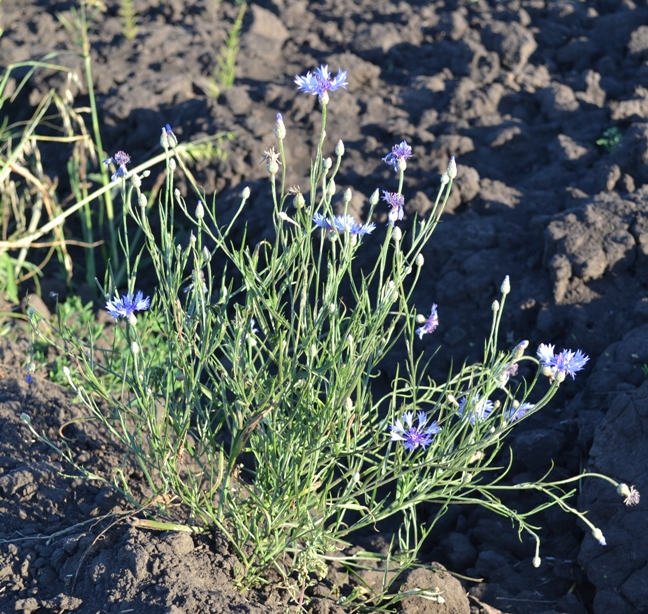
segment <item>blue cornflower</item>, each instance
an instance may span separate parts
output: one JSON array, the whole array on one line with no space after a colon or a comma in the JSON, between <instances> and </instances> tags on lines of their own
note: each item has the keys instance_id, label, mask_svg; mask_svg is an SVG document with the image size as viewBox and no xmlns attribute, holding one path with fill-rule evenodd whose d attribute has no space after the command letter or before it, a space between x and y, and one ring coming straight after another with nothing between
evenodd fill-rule
<instances>
[{"instance_id":1,"label":"blue cornflower","mask_svg":"<svg viewBox=\"0 0 648 614\"><path fill-rule=\"evenodd\" d=\"M418 424L418 428L413 426L414 413L410 411L404 414L402 418L403 422L397 419L394 425L390 425L391 435L391 441L403 441L405 448L409 451L416 449L419 445L424 449L433 442L434 435L442 430L435 421L426 429L427 417L423 411L417 412Z\"/></svg>"},{"instance_id":2,"label":"blue cornflower","mask_svg":"<svg viewBox=\"0 0 648 614\"><path fill-rule=\"evenodd\" d=\"M339 232L350 231L356 222L352 215L339 215L334 218L333 224L334 222L335 227Z\"/></svg>"},{"instance_id":3,"label":"blue cornflower","mask_svg":"<svg viewBox=\"0 0 648 614\"><path fill-rule=\"evenodd\" d=\"M138 291L135 296L128 294L120 298L118 295L112 300L107 301L106 305L106 309L111 316L115 319L122 317L128 319L133 325L135 320L134 312L148 309L150 305L150 297L144 298L142 291Z\"/></svg>"},{"instance_id":4,"label":"blue cornflower","mask_svg":"<svg viewBox=\"0 0 648 614\"><path fill-rule=\"evenodd\" d=\"M347 84L347 72L340 69L337 76L332 79L328 69L328 65L322 66L315 70L315 75L309 71L305 76L295 76L295 82L301 91L322 97L329 90L334 92L340 87L346 88Z\"/></svg>"},{"instance_id":5,"label":"blue cornflower","mask_svg":"<svg viewBox=\"0 0 648 614\"><path fill-rule=\"evenodd\" d=\"M473 424L477 421L481 422L487 419L493 410L494 408L493 402L485 398L481 399L480 395L476 395L473 399L471 404L472 406L468 411L466 407L467 401L466 397L464 397L460 400L459 405L458 413L460 417L467 419Z\"/></svg>"},{"instance_id":6,"label":"blue cornflower","mask_svg":"<svg viewBox=\"0 0 648 614\"><path fill-rule=\"evenodd\" d=\"M393 225L398 220L402 220L404 217L404 196L398 193L390 192L383 190L383 195L382 199L388 203L391 208L388 215L389 220L387 224Z\"/></svg>"},{"instance_id":7,"label":"blue cornflower","mask_svg":"<svg viewBox=\"0 0 648 614\"><path fill-rule=\"evenodd\" d=\"M354 223L351 228L351 234L361 236L372 233L376 227L375 223L371 222L363 225L359 223Z\"/></svg>"},{"instance_id":8,"label":"blue cornflower","mask_svg":"<svg viewBox=\"0 0 648 614\"><path fill-rule=\"evenodd\" d=\"M118 165L117 171L111 177L111 181L114 182L119 178L128 176L128 171L126 168L126 164L130 163L130 156L122 151L118 151L114 156L103 160L104 165L109 165L111 163Z\"/></svg>"},{"instance_id":9,"label":"blue cornflower","mask_svg":"<svg viewBox=\"0 0 648 614\"><path fill-rule=\"evenodd\" d=\"M439 322L437 311L437 305L433 303L430 315L422 326L416 330L416 335L418 333L419 339L422 339L423 335L434 332L438 326Z\"/></svg>"},{"instance_id":10,"label":"blue cornflower","mask_svg":"<svg viewBox=\"0 0 648 614\"><path fill-rule=\"evenodd\" d=\"M524 402L516 408L511 406L507 411L506 409L504 416L507 421L513 422L522 418L527 413L535 408L535 405L527 402Z\"/></svg>"},{"instance_id":11,"label":"blue cornflower","mask_svg":"<svg viewBox=\"0 0 648 614\"><path fill-rule=\"evenodd\" d=\"M537 355L546 373L552 381L558 374L562 374L563 379L568 373L574 380L576 373L584 368L585 363L589 360L589 356L585 355L580 349L575 352L565 349L555 356L554 351L554 345L550 344L540 344L537 351Z\"/></svg>"},{"instance_id":12,"label":"blue cornflower","mask_svg":"<svg viewBox=\"0 0 648 614\"><path fill-rule=\"evenodd\" d=\"M313 217L313 222L319 227L330 232L336 231L341 232L349 231L352 235L357 235L361 236L366 234L370 234L376 227L374 223L369 223L364 225L360 224L350 215L339 215L332 219L324 217L321 213L316 213Z\"/></svg>"},{"instance_id":13,"label":"blue cornflower","mask_svg":"<svg viewBox=\"0 0 648 614\"><path fill-rule=\"evenodd\" d=\"M321 213L316 213L313 217L313 221L315 224L317 226L328 231L332 231L336 229L334 222L328 218L324 217Z\"/></svg>"},{"instance_id":14,"label":"blue cornflower","mask_svg":"<svg viewBox=\"0 0 648 614\"><path fill-rule=\"evenodd\" d=\"M395 172L401 170L405 171L406 165L405 161L411 157L412 157L412 149L405 140L398 145L394 145L391 152L381 160L394 167Z\"/></svg>"}]
</instances>

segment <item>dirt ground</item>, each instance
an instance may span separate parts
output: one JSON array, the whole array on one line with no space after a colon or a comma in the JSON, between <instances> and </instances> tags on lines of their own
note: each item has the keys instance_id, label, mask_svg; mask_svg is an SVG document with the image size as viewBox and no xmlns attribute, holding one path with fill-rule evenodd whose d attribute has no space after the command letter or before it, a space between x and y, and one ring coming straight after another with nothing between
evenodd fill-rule
<instances>
[{"instance_id":1,"label":"dirt ground","mask_svg":"<svg viewBox=\"0 0 648 614\"><path fill-rule=\"evenodd\" d=\"M207 95L207 83L238 7L212 0L133 1L139 29L134 41L123 37L115 0L97 20L91 36L95 82L107 154L124 149L136 162L156 152L161 127L169 122L180 141L225 130L235 133L225 160L199 165L195 173L208 193L217 189L219 211L233 206L243 184L253 191L245 218L252 243L268 235L272 204L261 153L273 143L274 117L281 111L287 128L288 183L306 185L319 111L316 97L297 93L293 78L324 63L349 72L349 86L331 96L327 128L332 144L342 137L347 151L337 182L340 196L347 186L354 190L351 213L363 217L374 189L394 189L394 173L380 159L405 138L414 148L405 178L406 221L431 209L441 174L453 154L459 163L456 187L437 232L424 252L428 277L412 298L425 312L433 301L439 305L440 326L428 346L439 349L432 375L444 377L451 362L476 361L490 326L491 306L507 273L512 285L501 330L505 348L527 338L533 351L540 342L583 351L592 357L585 371L566 383L550 407L522 423L511 436L514 481L535 479L554 465L556 478L596 470L646 491L648 440L648 6L631 0L512 0L507 3L477 1L263 0L250 4L243 25L235 85L214 100ZM121 457L90 423L70 423L83 413L70 394L48 381L45 368L25 383L26 342L0 342L0 612L44 612L182 614L297 611L289 594L269 588L240 594L232 586L234 561L221 537L141 531L119 516L127 507L108 487L60 475L70 470L53 451L32 440L19 415L29 413L35 428L60 441L64 434L77 457L97 472L108 471ZM573 518L551 509L537 520L543 527L542 566L532 567L533 547L504 520L479 509L451 509L421 553L421 560L480 581L454 580L446 573L421 570L405 581L405 589L428 581L447 590L444 606L420 599L404 601L403 610L414 613L648 613L648 517L641 506L626 509L611 486L588 482L579 492L578 505L607 537L604 548ZM70 2L4 0L0 60L1 66L71 48L70 38L55 13L70 14ZM29 117L50 85L65 86L56 75L38 72L16 102L1 109L13 121ZM307 609L320 614L343 611L328 595L336 585L348 592L354 581L333 567L328 577L310 592ZM62 199L68 191L65 162L52 151L42 159L46 172L59 182ZM382 549L396 527L357 536L357 548ZM82 71L77 56L64 53L56 61ZM606 148L604 132L616 127L620 142ZM387 218L386 209L375 216L379 238ZM368 260L376 256L379 239L362 252ZM88 99L81 85L73 92L81 106ZM510 500L513 507L531 502Z\"/></svg>"}]
</instances>

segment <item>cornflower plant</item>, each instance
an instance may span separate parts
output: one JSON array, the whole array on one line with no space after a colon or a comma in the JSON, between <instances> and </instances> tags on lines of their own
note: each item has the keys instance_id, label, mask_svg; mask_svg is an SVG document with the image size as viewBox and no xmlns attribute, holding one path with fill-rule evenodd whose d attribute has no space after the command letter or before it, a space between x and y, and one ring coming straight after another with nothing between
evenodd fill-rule
<instances>
[{"instance_id":1,"label":"cornflower plant","mask_svg":"<svg viewBox=\"0 0 648 614\"><path fill-rule=\"evenodd\" d=\"M272 566L294 585L301 603L312 574L323 576L330 561L357 562L357 557L340 556L353 532L392 517L401 520L396 555L403 569L413 562L420 545L450 504L477 504L508 518L536 541L534 564L539 565L540 537L528 518L552 504L578 516L602 544L603 533L567 501L580 478L507 485L503 480L508 470L493 465L510 429L549 403L565 377L581 370L588 357L566 350L555 356L553 346L541 345L536 356L526 354L527 341L506 352L496 348L503 305L511 289L508 277L502 282L501 301L494 301L492 326L479 364L466 365L440 383L430 379L420 346L433 338L444 308L434 303L427 317L409 303L425 265L422 251L439 220L458 170L452 157L430 214L414 218L406 233L397 224L401 215L391 216L381 239L371 218L379 202L379 189L372 194L366 222L347 214L353 191L343 192L343 213L335 215L332 202L345 149L341 140L333 147L334 160L326 155L326 118L329 94L346 86L346 71L333 77L324 66L295 80L301 91L319 96L321 124L307 195L297 188L286 189L284 144L288 133L280 113L275 124L278 152L273 147L264 154L273 202L274 239L254 245L232 243L230 232L244 211L251 189L242 190L240 205L227 224L220 223L214 199L209 206L178 153L179 144L169 125L161 130L167 168L166 185L159 204L159 236L152 230L138 172L119 174L124 211L140 228L146 240L141 252L131 255L125 226L122 238L129 286L120 294L109 282L105 306L118 323L118 346L113 353L83 344L61 327L55 333L79 370L69 371L70 384L95 418L100 421L142 471L162 519L140 521L150 526L178 528L164 522L165 504L172 500L183 502L189 519L182 529L201 530L215 525L224 533L240 559L240 583L255 585ZM387 392L378 393L374 383L377 371L396 343L408 350ZM504 490L540 490L549 501L523 513L506 507L499 496ZM151 299L137 290L138 263L144 255L153 262L158 288ZM404 140L383 159L399 174L397 194L402 194L410 148ZM186 246L179 244L173 227L176 208L188 218L194 229ZM368 240L381 242L377 260L367 267L354 262ZM510 382L523 360L538 365L532 381L514 385ZM415 510L422 502L438 504L437 518L420 523ZM599 475L614 484L629 505L638 502L638 492ZM114 482L137 505L124 471L118 470ZM173 180L183 171L195 194L182 195ZM122 382L117 393L105 387L102 372Z\"/></svg>"}]
</instances>

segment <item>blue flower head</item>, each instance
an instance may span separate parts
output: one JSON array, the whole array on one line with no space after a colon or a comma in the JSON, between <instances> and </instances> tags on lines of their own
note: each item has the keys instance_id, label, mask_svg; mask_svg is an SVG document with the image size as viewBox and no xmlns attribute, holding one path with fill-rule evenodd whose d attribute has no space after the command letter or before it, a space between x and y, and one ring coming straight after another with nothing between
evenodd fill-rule
<instances>
[{"instance_id":1,"label":"blue flower head","mask_svg":"<svg viewBox=\"0 0 648 614\"><path fill-rule=\"evenodd\" d=\"M115 155L102 161L106 165L113 163L119 166L116 173L111 176L111 181L114 182L119 178L128 176L128 171L125 165L129 164L131 159L129 155L122 151L118 151Z\"/></svg>"},{"instance_id":2,"label":"blue flower head","mask_svg":"<svg viewBox=\"0 0 648 614\"><path fill-rule=\"evenodd\" d=\"M480 398L480 395L476 395L470 402L470 407L466 407L468 402L465 396L460 400L458 412L459 416L470 421L472 425L477 421L481 422L487 419L492 412L494 408L493 402L485 398Z\"/></svg>"},{"instance_id":3,"label":"blue flower head","mask_svg":"<svg viewBox=\"0 0 648 614\"><path fill-rule=\"evenodd\" d=\"M516 421L520 419L530 411L532 411L535 407L535 405L527 402L525 402L516 407L511 407L503 414L507 422L512 422Z\"/></svg>"},{"instance_id":4,"label":"blue flower head","mask_svg":"<svg viewBox=\"0 0 648 614\"><path fill-rule=\"evenodd\" d=\"M115 319L122 317L127 319L133 324L135 320L134 312L148 309L150 305L150 297L144 298L142 291L138 291L135 296L128 294L120 298L118 295L112 300L107 301L106 305L106 309L111 316Z\"/></svg>"},{"instance_id":5,"label":"blue flower head","mask_svg":"<svg viewBox=\"0 0 648 614\"><path fill-rule=\"evenodd\" d=\"M170 147L175 147L178 142L177 138L173 132L169 123L162 128L162 132L160 142L161 146L166 150Z\"/></svg>"},{"instance_id":6,"label":"blue flower head","mask_svg":"<svg viewBox=\"0 0 648 614\"><path fill-rule=\"evenodd\" d=\"M362 236L366 234L370 234L376 227L374 223L369 223L364 225L360 224L350 215L339 215L332 219L324 217L321 213L316 213L313 217L314 224L319 227L330 232L349 232L353 235Z\"/></svg>"},{"instance_id":7,"label":"blue flower head","mask_svg":"<svg viewBox=\"0 0 648 614\"><path fill-rule=\"evenodd\" d=\"M563 380L566 375L570 375L574 380L576 372L583 369L589 357L580 350L575 352L565 349L558 354L554 354L554 345L550 344L540 344L537 351L537 356L547 375L552 380L560 376Z\"/></svg>"},{"instance_id":8,"label":"blue flower head","mask_svg":"<svg viewBox=\"0 0 648 614\"><path fill-rule=\"evenodd\" d=\"M326 92L330 91L335 92L339 87L346 88L347 84L347 72L340 69L337 76L332 79L327 65L316 69L314 75L310 71L304 76L296 75L295 81L300 91L323 97Z\"/></svg>"},{"instance_id":9,"label":"blue flower head","mask_svg":"<svg viewBox=\"0 0 648 614\"><path fill-rule=\"evenodd\" d=\"M438 326L439 322L437 311L437 305L433 303L430 315L422 326L416 330L416 334L422 339L423 335L434 332Z\"/></svg>"},{"instance_id":10,"label":"blue flower head","mask_svg":"<svg viewBox=\"0 0 648 614\"><path fill-rule=\"evenodd\" d=\"M388 215L388 224L393 225L398 220L402 220L404 217L404 196L398 193L390 192L383 190L383 195L382 199L388 203L391 208Z\"/></svg>"},{"instance_id":11,"label":"blue flower head","mask_svg":"<svg viewBox=\"0 0 648 614\"><path fill-rule=\"evenodd\" d=\"M436 421L426 428L427 420L425 413L421 411L417 412L418 427L414 427L413 422L414 416L413 412L409 411L404 414L401 420L397 419L394 425L390 425L391 435L391 441L403 441L405 448L409 451L416 449L419 445L424 449L432 443L435 434L439 433L442 429L438 425Z\"/></svg>"},{"instance_id":12,"label":"blue flower head","mask_svg":"<svg viewBox=\"0 0 648 614\"><path fill-rule=\"evenodd\" d=\"M405 140L401 142L401 143L392 147L392 151L385 157L382 160L393 167L396 172L400 170L404 171L406 167L406 160L412 157L412 149Z\"/></svg>"}]
</instances>

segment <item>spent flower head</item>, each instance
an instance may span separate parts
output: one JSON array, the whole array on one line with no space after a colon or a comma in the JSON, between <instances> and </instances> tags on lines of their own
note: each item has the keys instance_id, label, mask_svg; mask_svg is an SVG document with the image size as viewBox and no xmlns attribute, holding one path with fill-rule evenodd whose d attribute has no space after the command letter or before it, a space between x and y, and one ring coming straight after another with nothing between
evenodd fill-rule
<instances>
[{"instance_id":1,"label":"spent flower head","mask_svg":"<svg viewBox=\"0 0 648 614\"><path fill-rule=\"evenodd\" d=\"M128 319L131 324L134 323L134 312L148 309L150 305L150 297L144 298L142 291L139 291L134 295L130 293L121 297L117 294L113 300L108 300L106 304L106 309L111 316L115 319L122 317Z\"/></svg>"},{"instance_id":2,"label":"spent flower head","mask_svg":"<svg viewBox=\"0 0 648 614\"><path fill-rule=\"evenodd\" d=\"M118 167L117 171L111 177L111 181L113 182L117 181L117 179L128 176L128 171L125 165L129 164L131 159L129 155L122 151L118 151L115 155L104 160L103 159L103 164L108 165L112 163L116 164Z\"/></svg>"},{"instance_id":3,"label":"spent flower head","mask_svg":"<svg viewBox=\"0 0 648 614\"><path fill-rule=\"evenodd\" d=\"M392 147L392 151L385 157L382 160L394 168L396 172L405 170L406 166L406 160L412 157L412 149L405 140L401 142L401 143Z\"/></svg>"},{"instance_id":4,"label":"spent flower head","mask_svg":"<svg viewBox=\"0 0 648 614\"><path fill-rule=\"evenodd\" d=\"M439 322L437 311L437 304L433 304L431 310L430 316L427 318L422 326L416 330L416 334L422 339L424 334L428 334L434 332L438 326Z\"/></svg>"},{"instance_id":5,"label":"spent flower head","mask_svg":"<svg viewBox=\"0 0 648 614\"><path fill-rule=\"evenodd\" d=\"M640 500L640 494L638 490L633 486L629 487L623 483L617 487L617 493L624 497L624 504L627 506L634 506L639 504Z\"/></svg>"},{"instance_id":6,"label":"spent flower head","mask_svg":"<svg viewBox=\"0 0 648 614\"><path fill-rule=\"evenodd\" d=\"M300 91L321 97L329 91L335 92L339 87L346 88L347 84L347 72L340 69L336 77L332 79L327 66L322 65L312 73L310 71L304 76L296 75L295 81Z\"/></svg>"},{"instance_id":7,"label":"spent flower head","mask_svg":"<svg viewBox=\"0 0 648 614\"><path fill-rule=\"evenodd\" d=\"M408 411L399 419L392 425L390 425L391 435L391 441L403 441L406 449L410 451L416 449L419 445L424 449L432 443L435 434L439 433L442 429L438 425L436 421L433 421L430 426L426 428L428 418L423 411L417 412L418 427L414 427L413 423L414 419L414 412Z\"/></svg>"},{"instance_id":8,"label":"spent flower head","mask_svg":"<svg viewBox=\"0 0 648 614\"><path fill-rule=\"evenodd\" d=\"M570 375L574 380L576 372L583 369L585 364L589 360L589 356L585 355L580 349L575 352L565 349L558 354L554 354L554 345L550 344L540 344L537 351L537 356L541 364L544 368L545 374L552 380L561 374L563 380L566 375Z\"/></svg>"}]
</instances>

